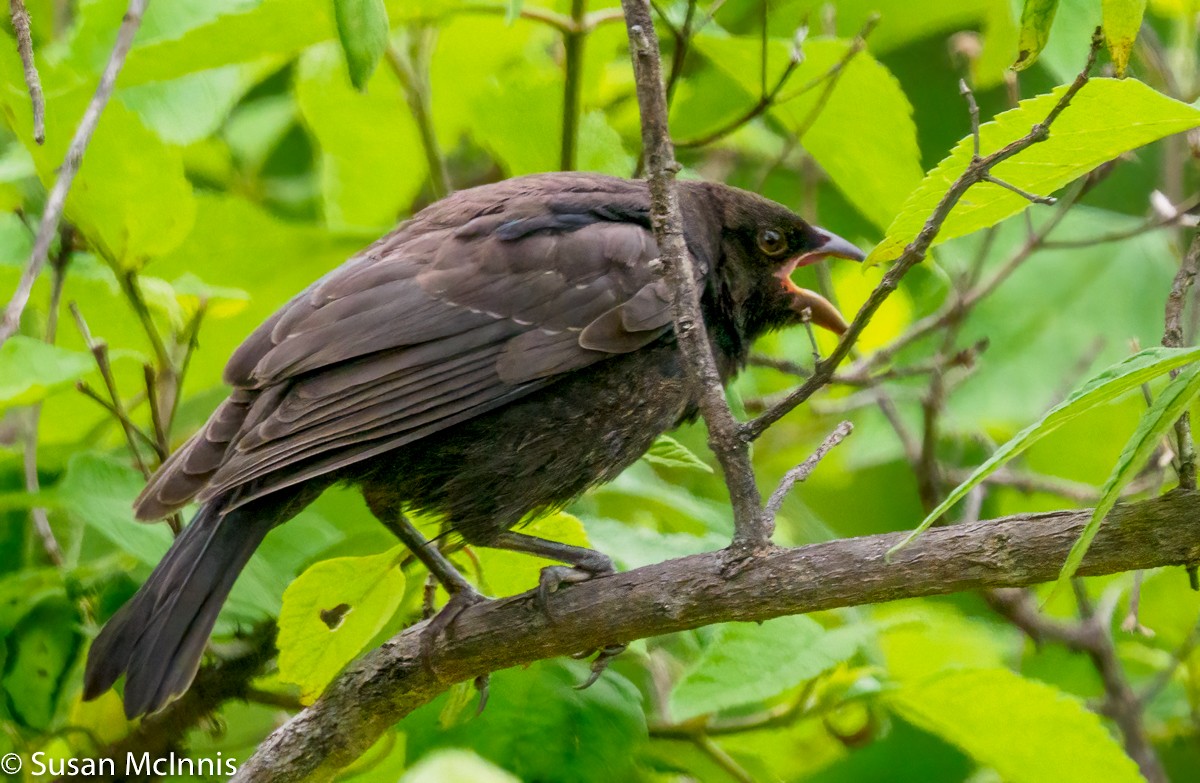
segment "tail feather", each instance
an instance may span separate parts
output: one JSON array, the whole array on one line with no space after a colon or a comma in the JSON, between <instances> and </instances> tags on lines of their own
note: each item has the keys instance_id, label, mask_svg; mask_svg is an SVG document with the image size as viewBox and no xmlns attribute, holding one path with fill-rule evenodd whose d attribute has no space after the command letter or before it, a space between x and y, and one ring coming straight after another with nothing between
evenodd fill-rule
<instances>
[{"instance_id":1,"label":"tail feather","mask_svg":"<svg viewBox=\"0 0 1200 783\"><path fill-rule=\"evenodd\" d=\"M324 488L312 487L289 493L277 493L225 513L230 496L219 497L202 507L133 598L112 617L90 647L84 680L84 700L95 699L125 674L125 712L130 718L157 710L187 689L196 673L219 612L243 567L271 529L295 515Z\"/></svg>"}]
</instances>

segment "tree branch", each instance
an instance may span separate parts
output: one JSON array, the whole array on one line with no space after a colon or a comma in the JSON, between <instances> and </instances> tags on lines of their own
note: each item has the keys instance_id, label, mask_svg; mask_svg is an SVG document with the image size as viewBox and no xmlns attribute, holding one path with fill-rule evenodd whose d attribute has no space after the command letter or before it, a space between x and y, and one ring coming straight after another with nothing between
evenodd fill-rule
<instances>
[{"instance_id":1,"label":"tree branch","mask_svg":"<svg viewBox=\"0 0 1200 783\"><path fill-rule=\"evenodd\" d=\"M761 495L754 477L747 443L740 435L740 426L730 410L714 359L700 307L700 298L694 266L684 243L682 218L674 178L679 169L669 134L659 46L647 0L622 0L628 32L642 126L643 151L651 196L651 220L664 276L674 293L672 310L675 332L687 373L699 398L700 408L709 432L709 444L721 465L733 507L735 534L731 550L740 557L768 547L773 524L761 511Z\"/></svg>"},{"instance_id":2,"label":"tree branch","mask_svg":"<svg viewBox=\"0 0 1200 783\"><path fill-rule=\"evenodd\" d=\"M431 668L421 665L421 637L425 624L414 625L356 662L312 705L267 738L233 778L237 783L326 781L403 717L454 684L484 673L608 644L613 639L631 640L731 621L761 621L778 616L991 587L1017 587L1055 580L1067 553L1090 518L1089 509L1017 516L930 530L887 562L884 554L905 535L897 533L847 539L775 551L748 560L737 574L728 575L723 552L694 555L591 581L556 593L553 625L536 605L534 592L468 607L433 648ZM1098 575L1134 569L1186 564L1200 559L1200 529L1193 523L1200 512L1200 493L1177 491L1157 499L1118 507L1096 536L1079 574Z\"/></svg>"},{"instance_id":3,"label":"tree branch","mask_svg":"<svg viewBox=\"0 0 1200 783\"><path fill-rule=\"evenodd\" d=\"M55 182L48 195L33 247L24 273L0 323L0 346L19 328L21 316L28 301L37 278L46 262L51 241L55 235L65 207L68 192L81 165L84 153L98 124L101 115L114 89L116 80L139 28L148 0L131 0L117 34L117 39L96 90L83 115L71 141Z\"/></svg>"},{"instance_id":4,"label":"tree branch","mask_svg":"<svg viewBox=\"0 0 1200 783\"><path fill-rule=\"evenodd\" d=\"M45 139L45 107L43 91L34 58L29 14L22 0L10 0L10 13L12 25L17 39L18 51L23 67L24 77L31 101L33 130L33 138L37 144L42 145Z\"/></svg>"}]
</instances>

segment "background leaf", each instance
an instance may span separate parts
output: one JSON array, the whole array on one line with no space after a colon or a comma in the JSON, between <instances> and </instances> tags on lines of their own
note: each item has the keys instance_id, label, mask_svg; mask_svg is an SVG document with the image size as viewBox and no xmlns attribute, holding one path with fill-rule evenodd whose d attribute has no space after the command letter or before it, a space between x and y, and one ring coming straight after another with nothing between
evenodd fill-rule
<instances>
[{"instance_id":1,"label":"background leaf","mask_svg":"<svg viewBox=\"0 0 1200 783\"><path fill-rule=\"evenodd\" d=\"M389 26L387 12L383 0L334 0L335 19L342 50L345 56L351 82L356 89L363 90L386 50Z\"/></svg>"},{"instance_id":2,"label":"background leaf","mask_svg":"<svg viewBox=\"0 0 1200 783\"><path fill-rule=\"evenodd\" d=\"M996 177L1035 194L1048 195L1103 162L1162 137L1200 126L1200 110L1173 100L1137 81L1095 78L1088 82L1053 124L1050 137L993 168ZM868 263L895 259L918 233L945 192L970 163L973 147L970 136L957 143L950 155L929 172L888 228L886 238L869 254ZM1029 207L1027 199L993 183L983 182L972 187L944 223L935 244L984 228ZM1027 134L1035 124L1043 121L1067 87L1060 87L1048 94L1022 101L1018 108L1003 113L980 127L981 154L986 155Z\"/></svg>"}]
</instances>

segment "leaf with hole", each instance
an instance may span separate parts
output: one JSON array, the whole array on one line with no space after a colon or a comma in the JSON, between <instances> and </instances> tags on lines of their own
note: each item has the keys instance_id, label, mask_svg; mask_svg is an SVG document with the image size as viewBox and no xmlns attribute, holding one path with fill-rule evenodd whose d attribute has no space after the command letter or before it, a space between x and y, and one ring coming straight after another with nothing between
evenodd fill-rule
<instances>
[{"instance_id":1,"label":"leaf with hole","mask_svg":"<svg viewBox=\"0 0 1200 783\"><path fill-rule=\"evenodd\" d=\"M300 685L302 701L311 702L384 626L397 610L405 592L405 576L398 563L407 549L398 546L373 556L334 558L316 563L301 574L285 591L278 621L279 674L282 680Z\"/></svg>"}]
</instances>

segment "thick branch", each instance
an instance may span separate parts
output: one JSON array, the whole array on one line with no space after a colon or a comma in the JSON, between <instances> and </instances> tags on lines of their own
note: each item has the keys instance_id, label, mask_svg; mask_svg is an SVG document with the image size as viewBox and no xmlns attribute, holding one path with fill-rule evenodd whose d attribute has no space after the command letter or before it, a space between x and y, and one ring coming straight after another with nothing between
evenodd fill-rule
<instances>
[{"instance_id":1,"label":"thick branch","mask_svg":"<svg viewBox=\"0 0 1200 783\"><path fill-rule=\"evenodd\" d=\"M651 197L651 218L664 275L675 293L672 310L675 332L688 373L698 395L701 412L709 431L709 444L720 462L731 497L735 521L734 552L740 556L769 545L772 524L761 511L761 496L755 480L747 443L740 437L740 426L729 407L711 349L701 310L695 267L685 245L682 219L674 177L679 169L669 135L667 103L662 76L660 52L647 0L623 0L641 119L643 150Z\"/></svg>"},{"instance_id":2,"label":"thick branch","mask_svg":"<svg viewBox=\"0 0 1200 783\"><path fill-rule=\"evenodd\" d=\"M420 639L425 624L413 626L352 665L319 700L265 740L232 780L242 783L328 780L399 720L455 683L495 670L604 645L730 621L754 621L833 608L992 587L1017 587L1055 580L1067 553L1090 518L1089 510L1024 515L930 530L887 562L884 554L904 536L900 533L841 540L776 551L748 560L735 575L726 573L724 552L696 555L590 581L554 595L554 624L550 624L530 593L469 607L457 618L448 638L442 636L432 654L434 674L420 663ZM1200 494L1178 491L1154 500L1118 507L1096 536L1079 573L1093 575L1195 562L1200 558L1200 531L1194 523L1200 508Z\"/></svg>"}]
</instances>

